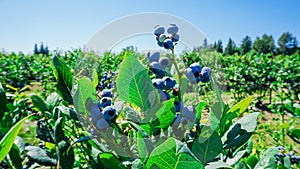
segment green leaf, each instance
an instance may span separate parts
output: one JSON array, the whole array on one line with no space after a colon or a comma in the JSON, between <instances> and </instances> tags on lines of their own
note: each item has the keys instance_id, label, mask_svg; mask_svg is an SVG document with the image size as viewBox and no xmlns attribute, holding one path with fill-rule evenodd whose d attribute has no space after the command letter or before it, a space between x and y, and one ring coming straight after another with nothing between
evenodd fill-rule
<instances>
[{"instance_id":1,"label":"green leaf","mask_svg":"<svg viewBox=\"0 0 300 169\"><path fill-rule=\"evenodd\" d=\"M47 154L46 150L43 149L39 147L35 146L26 146L25 149L27 151L26 155L28 156L36 162L41 165L50 166L55 166L57 164L57 160L55 158L51 157Z\"/></svg>"},{"instance_id":2,"label":"green leaf","mask_svg":"<svg viewBox=\"0 0 300 169\"><path fill-rule=\"evenodd\" d=\"M246 163L251 169L254 168L258 161L257 157L254 155L250 155L248 158L247 156Z\"/></svg>"},{"instance_id":3,"label":"green leaf","mask_svg":"<svg viewBox=\"0 0 300 169\"><path fill-rule=\"evenodd\" d=\"M148 158L149 154L148 149L143 136L141 132L139 130L137 133L137 146L140 157L140 158L143 162L147 162L146 161Z\"/></svg>"},{"instance_id":4,"label":"green leaf","mask_svg":"<svg viewBox=\"0 0 300 169\"><path fill-rule=\"evenodd\" d=\"M257 120L259 113L257 112L249 114L248 114L240 119L234 123L224 135L222 138L222 141L224 145L224 148L227 148L238 147L246 143L251 136L255 130L257 124Z\"/></svg>"},{"instance_id":5,"label":"green leaf","mask_svg":"<svg viewBox=\"0 0 300 169\"><path fill-rule=\"evenodd\" d=\"M13 126L6 134L2 139L0 142L0 161L2 161L9 152L14 143L14 141L20 130L23 124L31 115L28 116L24 118Z\"/></svg>"},{"instance_id":6,"label":"green leaf","mask_svg":"<svg viewBox=\"0 0 300 169\"><path fill-rule=\"evenodd\" d=\"M189 82L188 81L186 77L182 77L181 80L180 91L181 89L180 93L181 91L181 95L183 95L187 89L188 87Z\"/></svg>"},{"instance_id":7,"label":"green leaf","mask_svg":"<svg viewBox=\"0 0 300 169\"><path fill-rule=\"evenodd\" d=\"M217 162L213 162L207 163L209 164L205 166L205 169L211 169L226 168L231 168L231 166L224 162L220 161L215 161Z\"/></svg>"},{"instance_id":8,"label":"green leaf","mask_svg":"<svg viewBox=\"0 0 300 169\"><path fill-rule=\"evenodd\" d=\"M10 158L14 167L17 169L22 169L22 160L21 160L19 148L14 144L13 145L9 153Z\"/></svg>"},{"instance_id":9,"label":"green leaf","mask_svg":"<svg viewBox=\"0 0 300 169\"><path fill-rule=\"evenodd\" d=\"M122 63L120 67L120 68L116 82L117 89L119 96L119 98L127 102L137 105L144 112L148 111L152 106L158 102L158 95L146 70L133 55L129 53L130 54L126 54L126 57Z\"/></svg>"},{"instance_id":10,"label":"green leaf","mask_svg":"<svg viewBox=\"0 0 300 169\"><path fill-rule=\"evenodd\" d=\"M250 104L254 96L251 96L241 101L235 105L230 109L228 111L226 115L228 115L226 119L226 121L230 121L236 117L240 116L248 107Z\"/></svg>"},{"instance_id":11,"label":"green leaf","mask_svg":"<svg viewBox=\"0 0 300 169\"><path fill-rule=\"evenodd\" d=\"M292 138L300 139L300 129L298 128L294 128L289 131L289 136L294 137Z\"/></svg>"},{"instance_id":12,"label":"green leaf","mask_svg":"<svg viewBox=\"0 0 300 169\"><path fill-rule=\"evenodd\" d=\"M121 162L117 157L110 153L101 153L99 156L102 164L107 168L110 169L125 169L124 165L123 167L121 163Z\"/></svg>"},{"instance_id":13,"label":"green leaf","mask_svg":"<svg viewBox=\"0 0 300 169\"><path fill-rule=\"evenodd\" d=\"M174 99L171 99L164 102L163 101L163 106L160 108L156 114L157 118L153 122L154 127L157 128L162 128L162 129L167 127L168 126L174 121L175 115Z\"/></svg>"},{"instance_id":14,"label":"green leaf","mask_svg":"<svg viewBox=\"0 0 300 169\"><path fill-rule=\"evenodd\" d=\"M32 95L31 98L33 104L36 109L44 114L48 113L47 112L49 113L49 109L47 103L40 97L36 95Z\"/></svg>"},{"instance_id":15,"label":"green leaf","mask_svg":"<svg viewBox=\"0 0 300 169\"><path fill-rule=\"evenodd\" d=\"M204 102L200 102L196 107L196 118L195 123L199 122L201 118L202 112L202 111L205 107L206 103Z\"/></svg>"},{"instance_id":16,"label":"green leaf","mask_svg":"<svg viewBox=\"0 0 300 169\"><path fill-rule=\"evenodd\" d=\"M236 164L244 155L247 151L248 150L243 150L241 151L240 151L232 158L227 159L226 162L227 164L232 165Z\"/></svg>"},{"instance_id":17,"label":"green leaf","mask_svg":"<svg viewBox=\"0 0 300 169\"><path fill-rule=\"evenodd\" d=\"M78 113L80 113L86 116L90 114L89 109L89 105L91 105L96 99L93 84L87 77L82 77L78 82L78 88L74 96L74 105Z\"/></svg>"},{"instance_id":18,"label":"green leaf","mask_svg":"<svg viewBox=\"0 0 300 169\"><path fill-rule=\"evenodd\" d=\"M150 156L147 162L146 166L148 169L157 168L162 169L191 168L203 169L204 167L196 158L193 154L188 148L185 144L173 138L169 138L163 143L155 148L150 155Z\"/></svg>"},{"instance_id":19,"label":"green leaf","mask_svg":"<svg viewBox=\"0 0 300 169\"><path fill-rule=\"evenodd\" d=\"M57 144L57 150L58 158L60 162L60 167L63 169L71 169L73 168L74 160L75 162L74 155L74 151L69 142L70 141L66 139L61 141Z\"/></svg>"},{"instance_id":20,"label":"green leaf","mask_svg":"<svg viewBox=\"0 0 300 169\"><path fill-rule=\"evenodd\" d=\"M195 141L192 146L192 151L199 160L204 164L206 164L212 160L218 155L221 153L222 149L222 144L220 136L214 131L208 127L206 126L202 129L201 134Z\"/></svg>"},{"instance_id":21,"label":"green leaf","mask_svg":"<svg viewBox=\"0 0 300 169\"><path fill-rule=\"evenodd\" d=\"M55 56L52 58L52 62L53 66L52 68L54 72L54 75L57 81L56 87L57 89L57 91L64 100L70 102L68 103L73 104L73 101L71 93L73 86L73 76L71 70L62 59L57 56Z\"/></svg>"},{"instance_id":22,"label":"green leaf","mask_svg":"<svg viewBox=\"0 0 300 169\"><path fill-rule=\"evenodd\" d=\"M97 88L99 82L98 75L96 69L93 69L93 76L92 77L94 88L96 91L96 86Z\"/></svg>"},{"instance_id":23,"label":"green leaf","mask_svg":"<svg viewBox=\"0 0 300 169\"><path fill-rule=\"evenodd\" d=\"M6 104L7 100L6 99L6 95L4 90L1 84L0 82L0 101L1 99L0 104L0 122L2 118L3 117L5 112L6 112Z\"/></svg>"},{"instance_id":24,"label":"green leaf","mask_svg":"<svg viewBox=\"0 0 300 169\"><path fill-rule=\"evenodd\" d=\"M49 107L50 111L51 110L56 106L59 101L59 95L55 92L53 93L52 93L47 97L46 102L48 103Z\"/></svg>"},{"instance_id":25,"label":"green leaf","mask_svg":"<svg viewBox=\"0 0 300 169\"><path fill-rule=\"evenodd\" d=\"M273 146L271 147L264 152L259 161L256 165L254 169L261 169L259 168L268 169L272 169L276 168L276 165L275 158L274 158L277 153L279 153L279 150L275 147Z\"/></svg>"}]
</instances>

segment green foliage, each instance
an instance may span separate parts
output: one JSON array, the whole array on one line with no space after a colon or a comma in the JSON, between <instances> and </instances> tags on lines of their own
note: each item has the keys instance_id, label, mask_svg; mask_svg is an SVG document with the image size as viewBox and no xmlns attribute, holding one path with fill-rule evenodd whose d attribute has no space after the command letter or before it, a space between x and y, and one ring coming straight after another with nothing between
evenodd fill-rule
<instances>
[{"instance_id":1,"label":"green foliage","mask_svg":"<svg viewBox=\"0 0 300 169\"><path fill-rule=\"evenodd\" d=\"M275 43L273 38L272 35L263 34L261 38L259 37L256 38L253 45L253 49L260 54L265 54L274 52L275 47Z\"/></svg>"},{"instance_id":2,"label":"green foliage","mask_svg":"<svg viewBox=\"0 0 300 169\"><path fill-rule=\"evenodd\" d=\"M30 116L27 116L27 117L23 119L14 125L5 135L1 140L0 143L0 161L2 161L9 152L14 143L14 141L21 128L23 124Z\"/></svg>"},{"instance_id":3,"label":"green foliage","mask_svg":"<svg viewBox=\"0 0 300 169\"><path fill-rule=\"evenodd\" d=\"M56 56L54 56L52 60L53 60L53 69L55 77L56 77L57 83L56 85L57 91L64 100L70 102L68 103L73 104L73 99L71 93L73 87L73 83L74 81L72 73L70 69L62 59Z\"/></svg>"},{"instance_id":4,"label":"green foliage","mask_svg":"<svg viewBox=\"0 0 300 169\"><path fill-rule=\"evenodd\" d=\"M290 55L296 52L297 51L298 43L298 42L295 36L294 36L290 33L288 32L286 32L282 34L278 40L278 42L277 42L279 47L277 48L278 52L279 53L285 55Z\"/></svg>"},{"instance_id":5,"label":"green foliage","mask_svg":"<svg viewBox=\"0 0 300 169\"><path fill-rule=\"evenodd\" d=\"M162 169L177 168L194 167L192 168L204 168L202 164L197 161L190 151L186 145L179 141L173 138L169 138L162 144L154 149L150 155L149 159L147 162L146 167L149 168L158 168Z\"/></svg>"},{"instance_id":6,"label":"green foliage","mask_svg":"<svg viewBox=\"0 0 300 169\"><path fill-rule=\"evenodd\" d=\"M120 99L136 105L144 112L148 111L148 110L158 102L158 95L156 90L154 90L154 86L153 86L150 78L146 70L137 60L131 53L127 53L129 54L126 54L125 58L120 67L119 75L117 78L117 89Z\"/></svg>"}]
</instances>

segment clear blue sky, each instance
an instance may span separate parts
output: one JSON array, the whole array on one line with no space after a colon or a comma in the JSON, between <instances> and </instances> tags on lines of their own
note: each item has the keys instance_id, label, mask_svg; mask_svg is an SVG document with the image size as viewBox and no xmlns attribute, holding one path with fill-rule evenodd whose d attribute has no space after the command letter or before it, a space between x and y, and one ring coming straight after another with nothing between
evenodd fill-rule
<instances>
[{"instance_id":1,"label":"clear blue sky","mask_svg":"<svg viewBox=\"0 0 300 169\"><path fill-rule=\"evenodd\" d=\"M212 42L221 39L225 46L230 36L238 46L243 38L248 34L254 40L257 36L261 36L263 33L272 34L276 42L282 33L288 31L292 33L300 40L300 0L294 0L222 0L167 0L165 1L159 0L101 0L17 0L0 0L0 50L4 49L6 52L17 51L32 52L34 44L42 42L49 46L50 50L57 49L69 50L73 48L78 48L84 46L95 33L104 26L112 21L124 16L144 12L162 12L181 17L192 23L202 31Z\"/></svg>"}]
</instances>

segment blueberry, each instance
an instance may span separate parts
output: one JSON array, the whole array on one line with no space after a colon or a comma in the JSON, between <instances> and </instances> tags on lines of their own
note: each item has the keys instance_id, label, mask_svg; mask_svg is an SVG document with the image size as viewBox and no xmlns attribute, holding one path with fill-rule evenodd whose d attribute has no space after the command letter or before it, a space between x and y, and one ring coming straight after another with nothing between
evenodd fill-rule
<instances>
[{"instance_id":1,"label":"blueberry","mask_svg":"<svg viewBox=\"0 0 300 169\"><path fill-rule=\"evenodd\" d=\"M103 97L100 101L100 107L104 108L111 105L111 98L109 97Z\"/></svg>"},{"instance_id":2,"label":"blueberry","mask_svg":"<svg viewBox=\"0 0 300 169\"><path fill-rule=\"evenodd\" d=\"M151 62L150 66L150 70L155 70L156 69L161 70L162 69L162 65L158 62L155 61Z\"/></svg>"},{"instance_id":3,"label":"blueberry","mask_svg":"<svg viewBox=\"0 0 300 169\"><path fill-rule=\"evenodd\" d=\"M172 40L168 39L165 40L163 45L165 49L172 49L173 48L173 44Z\"/></svg>"},{"instance_id":4,"label":"blueberry","mask_svg":"<svg viewBox=\"0 0 300 169\"><path fill-rule=\"evenodd\" d=\"M166 29L162 26L158 25L154 27L154 35L158 36L162 34L164 34L165 30Z\"/></svg>"},{"instance_id":5,"label":"blueberry","mask_svg":"<svg viewBox=\"0 0 300 169\"><path fill-rule=\"evenodd\" d=\"M168 37L164 34L162 34L158 36L158 41L160 42L164 42L164 40Z\"/></svg>"},{"instance_id":6,"label":"blueberry","mask_svg":"<svg viewBox=\"0 0 300 169\"><path fill-rule=\"evenodd\" d=\"M105 86L109 89L113 88L112 87L112 83L109 83Z\"/></svg>"},{"instance_id":7,"label":"blueberry","mask_svg":"<svg viewBox=\"0 0 300 169\"><path fill-rule=\"evenodd\" d=\"M165 71L163 70L157 69L153 69L155 70L152 70L155 75L156 78L163 78L165 75Z\"/></svg>"},{"instance_id":8,"label":"blueberry","mask_svg":"<svg viewBox=\"0 0 300 169\"><path fill-rule=\"evenodd\" d=\"M186 76L191 84L197 84L197 79L195 77L191 68L187 68L185 72Z\"/></svg>"},{"instance_id":9,"label":"blueberry","mask_svg":"<svg viewBox=\"0 0 300 169\"><path fill-rule=\"evenodd\" d=\"M195 110L193 106L185 106L183 109L183 114L185 118L191 122L194 122L196 117L195 112Z\"/></svg>"},{"instance_id":10,"label":"blueberry","mask_svg":"<svg viewBox=\"0 0 300 169\"><path fill-rule=\"evenodd\" d=\"M152 50L147 53L147 58L150 63L155 61L158 62L159 61L160 53L159 52L155 50Z\"/></svg>"},{"instance_id":11,"label":"blueberry","mask_svg":"<svg viewBox=\"0 0 300 169\"><path fill-rule=\"evenodd\" d=\"M102 111L102 115L103 114L105 119L109 121L113 119L115 116L116 118L116 109L115 108L111 106L109 106L105 107Z\"/></svg>"},{"instance_id":12,"label":"blueberry","mask_svg":"<svg viewBox=\"0 0 300 169\"><path fill-rule=\"evenodd\" d=\"M282 146L277 146L277 149L280 150L284 150L286 149Z\"/></svg>"},{"instance_id":13,"label":"blueberry","mask_svg":"<svg viewBox=\"0 0 300 169\"><path fill-rule=\"evenodd\" d=\"M161 79L153 79L152 82L156 89L163 90L164 88L164 81Z\"/></svg>"},{"instance_id":14,"label":"blueberry","mask_svg":"<svg viewBox=\"0 0 300 169\"><path fill-rule=\"evenodd\" d=\"M197 84L200 80L201 71L202 69L200 65L198 64L200 63L194 63L190 65L186 70L186 72L185 72L187 77L190 82L190 83L195 84Z\"/></svg>"},{"instance_id":15,"label":"blueberry","mask_svg":"<svg viewBox=\"0 0 300 169\"><path fill-rule=\"evenodd\" d=\"M176 34L178 31L178 26L175 24L170 24L167 29L167 32L170 34Z\"/></svg>"},{"instance_id":16,"label":"blueberry","mask_svg":"<svg viewBox=\"0 0 300 169\"><path fill-rule=\"evenodd\" d=\"M164 43L163 42L159 42L158 40L157 45L160 47L164 47Z\"/></svg>"},{"instance_id":17,"label":"blueberry","mask_svg":"<svg viewBox=\"0 0 300 169\"><path fill-rule=\"evenodd\" d=\"M176 84L172 89L172 93L174 96L178 96L179 91L178 84Z\"/></svg>"},{"instance_id":18,"label":"blueberry","mask_svg":"<svg viewBox=\"0 0 300 169\"><path fill-rule=\"evenodd\" d=\"M174 87L176 84L176 80L170 77L167 77L167 76L163 78L164 84L164 86L167 88L165 89L170 89Z\"/></svg>"},{"instance_id":19,"label":"blueberry","mask_svg":"<svg viewBox=\"0 0 300 169\"><path fill-rule=\"evenodd\" d=\"M166 68L170 66L170 62L171 63L169 58L167 57L161 57L159 60L159 62L163 68Z\"/></svg>"},{"instance_id":20,"label":"blueberry","mask_svg":"<svg viewBox=\"0 0 300 169\"><path fill-rule=\"evenodd\" d=\"M201 82L206 83L210 81L210 68L206 67L203 67L201 71L201 75L200 80Z\"/></svg>"},{"instance_id":21,"label":"blueberry","mask_svg":"<svg viewBox=\"0 0 300 169\"><path fill-rule=\"evenodd\" d=\"M112 98L113 96L113 95L109 89L104 89L101 93L101 97L108 97Z\"/></svg>"},{"instance_id":22,"label":"blueberry","mask_svg":"<svg viewBox=\"0 0 300 169\"><path fill-rule=\"evenodd\" d=\"M176 110L176 112L180 112L182 105L182 103L181 102L177 100L178 101L174 101L174 105Z\"/></svg>"},{"instance_id":23,"label":"blueberry","mask_svg":"<svg viewBox=\"0 0 300 169\"><path fill-rule=\"evenodd\" d=\"M173 42L178 42L179 40L179 35L178 34L174 34L170 37Z\"/></svg>"},{"instance_id":24,"label":"blueberry","mask_svg":"<svg viewBox=\"0 0 300 169\"><path fill-rule=\"evenodd\" d=\"M295 155L294 151L290 151L289 154L290 156L294 156Z\"/></svg>"},{"instance_id":25,"label":"blueberry","mask_svg":"<svg viewBox=\"0 0 300 169\"><path fill-rule=\"evenodd\" d=\"M192 64L188 67L192 69L192 73L193 73L195 77L199 77L200 74L202 69L199 63L194 63Z\"/></svg>"},{"instance_id":26,"label":"blueberry","mask_svg":"<svg viewBox=\"0 0 300 169\"><path fill-rule=\"evenodd\" d=\"M106 121L106 119L102 118L98 120L96 124L96 127L101 130L106 129L110 126L109 122Z\"/></svg>"},{"instance_id":27,"label":"blueberry","mask_svg":"<svg viewBox=\"0 0 300 169\"><path fill-rule=\"evenodd\" d=\"M168 94L169 93L164 90L158 90L158 91L160 98L161 103L162 102L170 99L170 95Z\"/></svg>"}]
</instances>

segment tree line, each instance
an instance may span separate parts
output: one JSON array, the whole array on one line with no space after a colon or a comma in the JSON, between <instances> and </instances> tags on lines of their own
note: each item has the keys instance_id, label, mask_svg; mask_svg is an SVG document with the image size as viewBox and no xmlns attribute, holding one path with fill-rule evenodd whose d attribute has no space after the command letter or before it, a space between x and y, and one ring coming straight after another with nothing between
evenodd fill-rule
<instances>
[{"instance_id":1,"label":"tree line","mask_svg":"<svg viewBox=\"0 0 300 169\"><path fill-rule=\"evenodd\" d=\"M234 41L230 38L229 39L227 45L223 51L223 47L222 42L221 40L216 41L213 45L209 46L217 51L217 52L222 53L225 55L231 55L237 53L241 55L243 55L253 50L258 53L263 54L272 53L277 54L290 55L297 52L298 51L300 51L300 47L298 46L298 42L295 36L288 32L284 32L280 37L277 42L277 48L275 45L275 41L272 35L263 34L261 37L256 37L256 38L253 43L251 39L248 35L243 38L240 46L237 46ZM203 46L207 45L207 41L205 38L202 47L203 49Z\"/></svg>"}]
</instances>

